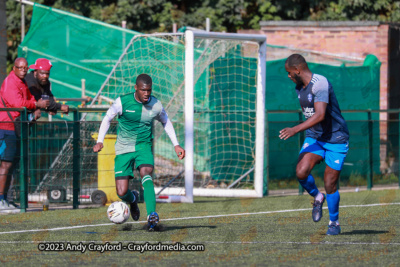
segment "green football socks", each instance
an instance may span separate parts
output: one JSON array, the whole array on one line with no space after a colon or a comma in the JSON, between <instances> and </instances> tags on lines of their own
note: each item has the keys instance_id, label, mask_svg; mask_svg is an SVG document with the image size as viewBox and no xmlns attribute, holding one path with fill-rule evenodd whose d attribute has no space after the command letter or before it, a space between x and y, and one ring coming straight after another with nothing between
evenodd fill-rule
<instances>
[{"instance_id":1,"label":"green football socks","mask_svg":"<svg viewBox=\"0 0 400 267\"><path fill-rule=\"evenodd\" d=\"M146 205L147 215L150 215L151 212L155 212L156 210L156 199L153 181L152 182L152 177L149 175L147 175L142 178L142 183L144 190L144 200Z\"/></svg>"},{"instance_id":2,"label":"green football socks","mask_svg":"<svg viewBox=\"0 0 400 267\"><path fill-rule=\"evenodd\" d=\"M117 194L119 198L129 204L135 201L135 197L132 192L133 191L128 190L126 194L122 196L120 196Z\"/></svg>"}]
</instances>

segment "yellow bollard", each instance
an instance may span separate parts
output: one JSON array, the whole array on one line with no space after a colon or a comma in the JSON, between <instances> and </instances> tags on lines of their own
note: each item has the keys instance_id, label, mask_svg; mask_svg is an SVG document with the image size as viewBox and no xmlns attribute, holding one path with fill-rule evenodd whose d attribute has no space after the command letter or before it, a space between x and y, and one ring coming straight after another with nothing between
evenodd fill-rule
<instances>
[{"instance_id":1,"label":"yellow bollard","mask_svg":"<svg viewBox=\"0 0 400 267\"><path fill-rule=\"evenodd\" d=\"M116 141L116 135L111 134L107 134L104 139L103 148L98 154L98 190L102 191L106 194L107 198L107 204L117 201L121 201L116 192L116 187L114 173L114 168L115 150L114 146ZM91 136L96 140L97 140L98 135L97 133Z\"/></svg>"}]
</instances>

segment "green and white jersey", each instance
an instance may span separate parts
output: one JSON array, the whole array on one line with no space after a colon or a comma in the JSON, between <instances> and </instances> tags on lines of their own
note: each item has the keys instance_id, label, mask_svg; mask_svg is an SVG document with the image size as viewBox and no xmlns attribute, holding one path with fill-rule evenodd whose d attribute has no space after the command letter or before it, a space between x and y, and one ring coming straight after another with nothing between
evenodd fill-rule
<instances>
[{"instance_id":1,"label":"green and white jersey","mask_svg":"<svg viewBox=\"0 0 400 267\"><path fill-rule=\"evenodd\" d=\"M155 119L161 122L164 128L171 140L174 146L179 144L176 138L175 132L171 122L160 101L152 95L147 103L142 103L136 100L133 93L130 93L117 98L107 112L100 127L99 134L97 142L103 143L105 136L114 117L118 115L117 139L115 145L116 155L134 152L145 146L151 146L153 138L152 132L153 120Z\"/></svg>"}]
</instances>

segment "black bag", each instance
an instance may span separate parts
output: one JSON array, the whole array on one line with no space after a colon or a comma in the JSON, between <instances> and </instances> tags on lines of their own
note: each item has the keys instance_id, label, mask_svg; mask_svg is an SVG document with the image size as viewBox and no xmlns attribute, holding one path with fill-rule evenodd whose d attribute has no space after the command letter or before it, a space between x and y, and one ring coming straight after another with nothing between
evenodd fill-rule
<instances>
[{"instance_id":1,"label":"black bag","mask_svg":"<svg viewBox=\"0 0 400 267\"><path fill-rule=\"evenodd\" d=\"M21 138L21 116L20 116L18 117L14 120L14 122L15 134L17 138ZM11 115L10 112L9 115Z\"/></svg>"},{"instance_id":2,"label":"black bag","mask_svg":"<svg viewBox=\"0 0 400 267\"><path fill-rule=\"evenodd\" d=\"M21 118L20 116L18 117L14 120L9 111L7 111L8 115L11 120L12 121L14 122L15 134L17 138L20 138L21 136ZM6 105L2 97L1 98L1 99L4 105L5 108L6 106Z\"/></svg>"}]
</instances>

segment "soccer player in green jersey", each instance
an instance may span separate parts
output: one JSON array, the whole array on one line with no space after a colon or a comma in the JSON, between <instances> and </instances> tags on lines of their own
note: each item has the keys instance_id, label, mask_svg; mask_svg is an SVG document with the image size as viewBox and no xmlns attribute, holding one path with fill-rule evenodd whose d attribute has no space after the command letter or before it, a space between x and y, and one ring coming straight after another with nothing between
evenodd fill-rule
<instances>
[{"instance_id":1,"label":"soccer player in green jersey","mask_svg":"<svg viewBox=\"0 0 400 267\"><path fill-rule=\"evenodd\" d=\"M131 213L134 220L139 220L140 215L140 211L137 204L138 196L136 192L128 190L128 186L129 178L133 178L133 171L134 163L139 171L144 191L144 199L146 204L147 216L149 231L153 231L159 221L159 217L156 211L156 200L152 174L154 167L154 158L152 152L152 130L153 120L155 119L161 122L166 132L174 145L177 156L181 161L185 156L185 151L179 144L172 124L160 101L151 95L152 89L152 80L150 76L146 74L141 74L136 78L135 92L124 95L117 98L107 112L101 124L97 142L93 149L94 152L99 152L103 147L103 143L105 136L114 117L118 115L117 139L115 145L116 156L115 159L115 170L116 188L118 196L124 201L130 204Z\"/></svg>"}]
</instances>

